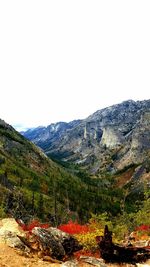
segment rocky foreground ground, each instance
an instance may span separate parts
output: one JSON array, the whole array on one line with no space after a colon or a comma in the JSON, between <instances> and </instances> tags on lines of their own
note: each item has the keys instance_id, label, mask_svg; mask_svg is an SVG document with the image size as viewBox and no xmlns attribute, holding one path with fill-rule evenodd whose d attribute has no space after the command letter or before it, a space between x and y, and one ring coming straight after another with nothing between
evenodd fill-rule
<instances>
[{"instance_id":1,"label":"rocky foreground ground","mask_svg":"<svg viewBox=\"0 0 150 267\"><path fill-rule=\"evenodd\" d=\"M0 221L0 267L42 267L47 266L56 267L60 266L65 267L90 267L94 266L105 267L119 267L117 266L126 267L132 267L135 265L127 264L121 264L123 265L115 264L105 264L103 260L90 257L81 257L81 259L77 261L77 260L72 257L68 258L65 262L61 262L56 260L54 260L49 257L41 258L40 255L36 254L32 254L27 251L22 250L20 246L17 237L17 235L24 237L24 231L18 225L14 219L4 219ZM136 266L138 267L142 267L140 266L146 267L150 266L150 260L145 263L141 264L137 263Z\"/></svg>"}]
</instances>

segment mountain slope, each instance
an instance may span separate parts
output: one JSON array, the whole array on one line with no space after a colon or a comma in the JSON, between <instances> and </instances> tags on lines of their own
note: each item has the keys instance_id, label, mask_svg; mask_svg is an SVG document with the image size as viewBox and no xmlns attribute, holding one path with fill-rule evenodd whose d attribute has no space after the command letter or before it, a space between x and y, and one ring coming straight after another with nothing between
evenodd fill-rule
<instances>
[{"instance_id":1,"label":"mountain slope","mask_svg":"<svg viewBox=\"0 0 150 267\"><path fill-rule=\"evenodd\" d=\"M84 203L85 196L87 188L85 184L80 179L74 175L65 171L62 167L53 162L38 148L33 144L27 140L10 126L0 119L0 216L4 216L6 213L18 218L23 218L27 220L37 216L44 219L49 219L56 223L60 220L64 220L65 221L70 214L78 217L87 206Z\"/></svg>"},{"instance_id":2,"label":"mountain slope","mask_svg":"<svg viewBox=\"0 0 150 267\"><path fill-rule=\"evenodd\" d=\"M113 163L113 168L117 169L121 169L130 164L135 163L135 164L143 162L144 158L150 150L150 124L149 120L150 116L150 101L137 102L129 101L98 111L90 116L74 129L71 130L61 141L59 146L54 150L49 150L48 153L61 156L67 152L71 155L66 157L62 156L62 159L70 160L81 165L87 165L93 172L95 167L96 169L98 159L99 168L107 167L109 168ZM111 160L112 153L116 155L117 160Z\"/></svg>"},{"instance_id":3,"label":"mountain slope","mask_svg":"<svg viewBox=\"0 0 150 267\"><path fill-rule=\"evenodd\" d=\"M38 148L32 143L27 140L10 126L0 119L0 217L1 217L7 214L16 218L21 218L26 221L37 217L56 225L61 222L65 222L71 219L76 219L82 222L88 221L92 213L99 214L107 211L110 215L114 216L121 212L122 206L122 200L123 196L126 191L118 186L116 188L116 180L109 174L105 173L102 178L96 178L94 179L89 176L88 172L82 171L75 167L65 168L55 163L51 160ZM126 200L126 207L134 210L136 207L135 202Z\"/></svg>"},{"instance_id":4,"label":"mountain slope","mask_svg":"<svg viewBox=\"0 0 150 267\"><path fill-rule=\"evenodd\" d=\"M86 119L81 121L74 127L63 133L52 146L44 145L40 146L43 148L47 155L63 162L77 166L81 170L86 170L91 177L96 178L103 178L108 174L114 177L116 181L116 185L124 187L127 183L134 188L133 183L135 188L140 187L140 181L150 181L150 159L149 161L150 153L150 100L140 101L134 102L136 101L129 100L117 105L112 106L98 111L91 115ZM34 136L30 136L30 139L35 142ZM24 133L27 138L29 133ZM37 131L34 128L34 133Z\"/></svg>"}]
</instances>

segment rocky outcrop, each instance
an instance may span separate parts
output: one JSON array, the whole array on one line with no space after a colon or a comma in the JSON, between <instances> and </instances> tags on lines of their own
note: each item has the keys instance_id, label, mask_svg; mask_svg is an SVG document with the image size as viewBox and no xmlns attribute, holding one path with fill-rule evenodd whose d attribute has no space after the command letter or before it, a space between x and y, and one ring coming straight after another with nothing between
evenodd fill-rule
<instances>
[{"instance_id":1,"label":"rocky outcrop","mask_svg":"<svg viewBox=\"0 0 150 267\"><path fill-rule=\"evenodd\" d=\"M50 260L54 259L58 260L62 260L66 257L71 256L75 252L82 249L82 247L76 239L72 236L56 228L51 227L47 229L45 229L38 227L34 227L30 233L23 231L19 225L14 218L8 218L0 220L0 243L6 244L10 247L19 249L30 256L36 254L46 260L47 257L50 257Z\"/></svg>"},{"instance_id":2,"label":"rocky outcrop","mask_svg":"<svg viewBox=\"0 0 150 267\"><path fill-rule=\"evenodd\" d=\"M0 243L4 243L11 247L15 248L24 249L25 251L26 247L25 244L22 242L18 236L19 235L23 237L24 235L25 237L25 233L18 224L14 218L8 218L0 220Z\"/></svg>"},{"instance_id":3,"label":"rocky outcrop","mask_svg":"<svg viewBox=\"0 0 150 267\"><path fill-rule=\"evenodd\" d=\"M35 227L32 231L32 233L37 239L39 244L39 248L40 248L42 252L49 256L51 256L56 259L61 260L66 256L73 255L73 253L77 251L82 249L82 247L76 239L72 236L68 234L67 234L60 230L56 228L51 228L51 227L47 229L43 229L39 227Z\"/></svg>"},{"instance_id":4,"label":"rocky outcrop","mask_svg":"<svg viewBox=\"0 0 150 267\"><path fill-rule=\"evenodd\" d=\"M1 219L0 222L0 234L1 234L5 231L10 231L16 234L23 235L24 233L24 232L20 226L18 224L14 218L4 218L6 219Z\"/></svg>"}]
</instances>

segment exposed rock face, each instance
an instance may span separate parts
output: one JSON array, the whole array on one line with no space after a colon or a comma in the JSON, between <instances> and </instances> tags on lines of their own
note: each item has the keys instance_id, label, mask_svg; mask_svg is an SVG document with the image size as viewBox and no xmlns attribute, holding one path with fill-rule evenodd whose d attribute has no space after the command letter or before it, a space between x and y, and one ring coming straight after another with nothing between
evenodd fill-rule
<instances>
[{"instance_id":1,"label":"exposed rock face","mask_svg":"<svg viewBox=\"0 0 150 267\"><path fill-rule=\"evenodd\" d=\"M79 243L74 237L63 232L62 231L55 228L43 229L39 227L35 227L32 231L33 236L35 236L38 243L38 246L37 246L40 251L47 256L50 256L59 260L61 260L65 257L64 256L74 255L72 254L77 251L82 249L82 247Z\"/></svg>"},{"instance_id":2,"label":"exposed rock face","mask_svg":"<svg viewBox=\"0 0 150 267\"><path fill-rule=\"evenodd\" d=\"M42 126L32 129L27 130L29 131L23 132L22 133L23 135L30 140L34 141L35 145L36 144L45 150L47 150L47 148L51 148L52 149L54 144L58 142L61 138L63 136L71 129L77 126L80 122L80 120L76 120L69 123L64 122L60 122L53 124L50 125L46 127L42 127Z\"/></svg>"},{"instance_id":3,"label":"exposed rock face","mask_svg":"<svg viewBox=\"0 0 150 267\"><path fill-rule=\"evenodd\" d=\"M2 219L0 222L0 243L4 243L11 247L19 248L21 249L25 249L25 246L18 237L17 235L24 236L25 234L14 218L5 218L7 219Z\"/></svg>"},{"instance_id":4,"label":"exposed rock face","mask_svg":"<svg viewBox=\"0 0 150 267\"><path fill-rule=\"evenodd\" d=\"M116 147L117 146L121 145L122 141L122 139L123 139L121 135L114 131L116 130L110 127L106 127L104 128L103 129L103 134L101 140L101 142L100 142L102 146L106 146L106 147L111 149L112 147L112 149Z\"/></svg>"},{"instance_id":5,"label":"exposed rock face","mask_svg":"<svg viewBox=\"0 0 150 267\"><path fill-rule=\"evenodd\" d=\"M46 229L38 228L40 227L36 227L32 230L32 234L34 234L38 239L41 249L45 254L46 255L54 257L52 258L58 258L56 259L62 260L65 255L65 251L60 241L56 239L54 235L53 235L48 231Z\"/></svg>"},{"instance_id":6,"label":"exposed rock face","mask_svg":"<svg viewBox=\"0 0 150 267\"><path fill-rule=\"evenodd\" d=\"M6 218L1 220L0 221L0 235L1 235L6 231L10 231L15 234L17 235L18 234L22 236L24 235L24 231L22 229L18 224L14 218Z\"/></svg>"},{"instance_id":7,"label":"exposed rock face","mask_svg":"<svg viewBox=\"0 0 150 267\"><path fill-rule=\"evenodd\" d=\"M104 170L105 171L114 171L120 170L131 164L143 164L150 155L150 100L140 101L134 102L136 101L129 100L117 105L112 106L98 111L93 114L86 119L81 121L77 121L77 123L65 131L60 130L61 135L57 130L57 140L53 140L53 146L48 139L44 143L42 135L38 135L38 129L33 131L30 136L28 130L24 135L43 148L46 153L50 156L55 156L55 157L65 161L70 161L75 163L82 167L87 168L92 174L97 175ZM49 140L54 136L49 133ZM49 129L53 126L50 124ZM35 138L36 132L38 137Z\"/></svg>"},{"instance_id":8,"label":"exposed rock face","mask_svg":"<svg viewBox=\"0 0 150 267\"><path fill-rule=\"evenodd\" d=\"M85 256L81 256L80 259L82 259L82 261L86 262L95 266L100 267L107 267L107 266L104 262L104 261L101 257L100 259L92 257Z\"/></svg>"}]
</instances>

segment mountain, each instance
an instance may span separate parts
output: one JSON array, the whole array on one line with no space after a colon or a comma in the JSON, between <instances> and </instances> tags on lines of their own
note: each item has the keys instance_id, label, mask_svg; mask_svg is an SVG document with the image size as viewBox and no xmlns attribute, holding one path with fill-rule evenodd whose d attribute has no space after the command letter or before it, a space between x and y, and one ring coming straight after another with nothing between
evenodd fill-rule
<instances>
[{"instance_id":1,"label":"mountain","mask_svg":"<svg viewBox=\"0 0 150 267\"><path fill-rule=\"evenodd\" d=\"M112 106L98 111L91 115L87 119L68 123L60 123L52 124L47 127L40 127L24 132L24 136L32 141L44 150L46 154L53 156L65 161L73 162L81 166L86 166L90 169L92 173L96 173L106 165L109 170L110 166L113 171L121 169L130 164L138 164L144 161L145 157L149 156L150 148L150 121L149 123L150 115L150 100L134 102L136 101L129 100L117 105ZM113 157L113 161L109 158Z\"/></svg>"},{"instance_id":2,"label":"mountain","mask_svg":"<svg viewBox=\"0 0 150 267\"><path fill-rule=\"evenodd\" d=\"M68 219L68 216L73 216L79 218L87 209L90 200L88 194L87 185L71 172L67 172L64 168L54 162L50 159L37 147L20 134L11 126L6 123L2 120L0 120L0 217L7 215L13 216L16 218L23 218L24 220L28 220L34 217L38 217L44 220L50 220L55 224L60 221L64 221ZM93 200L93 205L91 205L91 213L95 204ZM84 203L86 198L87 204ZM86 217L87 212L85 212Z\"/></svg>"},{"instance_id":3,"label":"mountain","mask_svg":"<svg viewBox=\"0 0 150 267\"><path fill-rule=\"evenodd\" d=\"M74 128L78 125L80 124L81 120L75 120L73 121L68 123L64 122L59 122L54 124L54 123L50 125L47 127L40 126L36 128L30 129L24 132L21 132L21 134L25 136L27 138L32 141L41 148L46 151L48 147L48 149L53 149L53 147L57 147L58 144L59 146L59 141L62 137L68 133L68 131Z\"/></svg>"},{"instance_id":4,"label":"mountain","mask_svg":"<svg viewBox=\"0 0 150 267\"><path fill-rule=\"evenodd\" d=\"M150 104L150 100L138 101L128 100L116 105L111 106L97 111L84 120L79 121L74 125L66 130L62 132L61 125L59 122L59 128L57 128L57 137L55 140L56 135L51 131L48 136L44 136L39 128L35 128L32 132L28 131L23 134L25 136L42 148L47 155L67 166L77 168L88 173L89 176L95 178L103 178L107 175L114 177L118 186L123 187L130 183L130 187L135 188L140 187L140 181L150 182ZM57 127L57 123L53 125L53 124L44 129L47 131L53 127ZM40 130L40 136L38 133Z\"/></svg>"},{"instance_id":5,"label":"mountain","mask_svg":"<svg viewBox=\"0 0 150 267\"><path fill-rule=\"evenodd\" d=\"M34 218L39 218L44 221L48 221L54 226L72 219L76 219L81 222L86 222L90 217L92 213L102 213L106 211L113 215L118 214L121 210L121 205L120 205L123 192L122 189L115 188L112 179L106 175L103 179L94 179L90 177L88 173L78 170L78 168L66 167L56 163L46 156L41 149L37 147L20 134L11 126L6 123L2 120L0 120L0 217L11 216L22 219L26 222ZM72 122L68 128L72 125L79 124L76 122ZM115 195L114 205L112 205L112 197L113 200ZM65 132L71 131L70 129Z\"/></svg>"},{"instance_id":6,"label":"mountain","mask_svg":"<svg viewBox=\"0 0 150 267\"><path fill-rule=\"evenodd\" d=\"M0 218L7 214L16 218L22 218L27 221L37 217L43 220L47 220L56 225L61 222L65 222L71 219L77 219L83 222L88 220L91 213L99 214L106 212L111 216L115 216L125 211L129 213L136 212L139 208L144 198L144 193L149 191L150 183L150 100L135 102L131 100L97 111L84 120L78 120L68 123L61 122L45 127L39 127L35 129L28 130L23 136L2 120L0 120ZM38 145L42 147L43 151L28 140L24 136L28 137Z\"/></svg>"}]
</instances>

